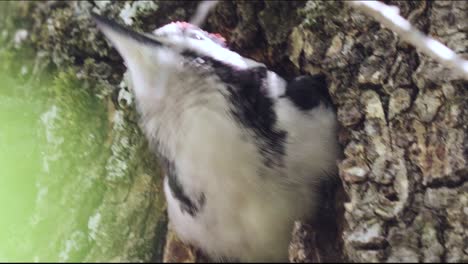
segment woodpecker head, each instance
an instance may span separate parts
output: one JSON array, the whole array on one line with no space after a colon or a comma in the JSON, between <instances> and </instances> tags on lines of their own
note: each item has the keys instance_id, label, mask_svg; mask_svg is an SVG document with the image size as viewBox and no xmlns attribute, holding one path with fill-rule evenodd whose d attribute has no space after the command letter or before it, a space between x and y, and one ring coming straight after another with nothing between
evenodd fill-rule
<instances>
[{"instance_id":1,"label":"woodpecker head","mask_svg":"<svg viewBox=\"0 0 468 264\"><path fill-rule=\"evenodd\" d=\"M199 76L217 75L212 71L214 66L226 76L234 74L250 67L260 66L264 65L243 57L227 48L224 39L220 35L208 33L198 27L185 22L174 22L161 27L153 31L152 34L140 33L101 16L92 13L92 15L98 27L121 55L129 71L132 85L137 98L151 100L151 104L156 104L167 95L176 93L185 94L197 90L211 88L217 85L204 85L200 83L210 78L203 79ZM195 82L191 76L197 76L199 80L197 84ZM270 79L275 79L276 75L272 75ZM207 67L211 72L207 72Z\"/></svg>"},{"instance_id":2,"label":"woodpecker head","mask_svg":"<svg viewBox=\"0 0 468 264\"><path fill-rule=\"evenodd\" d=\"M198 27L186 22L176 21L178 22L173 22L153 31L153 35L160 37L181 37L185 39L185 42L187 37L194 40L200 40L195 42L195 46L200 45L209 45L213 43L217 44L223 47L226 47L226 41L220 34L214 33L209 33L203 30Z\"/></svg>"},{"instance_id":3,"label":"woodpecker head","mask_svg":"<svg viewBox=\"0 0 468 264\"><path fill-rule=\"evenodd\" d=\"M120 54L126 64L134 91L137 98L137 107L141 110L147 105L155 107L162 106L161 102L171 103L171 99L179 101L180 97L190 93L194 99L202 96L193 96L197 91L210 92L214 90L224 90L221 86L225 86L232 82L244 82L250 84L254 83L269 88L261 90L268 96L277 96L284 92L285 83L283 79L272 72L267 70L265 65L241 56L237 53L230 50L225 43L225 39L218 34L209 33L191 24L184 22L173 22L154 30L151 34L145 33L139 33L106 18L93 13L92 16L98 27Z\"/></svg>"},{"instance_id":4,"label":"woodpecker head","mask_svg":"<svg viewBox=\"0 0 468 264\"><path fill-rule=\"evenodd\" d=\"M185 22L173 22L163 26L153 31L152 34L143 33L139 33L102 16L92 13L92 16L99 28L105 35L122 56L126 62L129 60L134 60L132 53L144 53L141 48L146 47L150 49L163 48L177 49L179 50L190 49L202 54L210 55L214 53L222 53L227 51L225 40L221 35L209 33L192 24Z\"/></svg>"}]
</instances>

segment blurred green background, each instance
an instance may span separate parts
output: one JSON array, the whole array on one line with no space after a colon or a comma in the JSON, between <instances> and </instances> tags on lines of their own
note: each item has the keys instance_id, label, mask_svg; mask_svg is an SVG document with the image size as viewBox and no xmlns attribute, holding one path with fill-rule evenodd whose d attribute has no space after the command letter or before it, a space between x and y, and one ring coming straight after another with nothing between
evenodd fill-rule
<instances>
[{"instance_id":1,"label":"blurred green background","mask_svg":"<svg viewBox=\"0 0 468 264\"><path fill-rule=\"evenodd\" d=\"M0 260L4 261L20 259L23 253L28 247L27 243L18 244L18 240L22 239L28 228L32 230L34 219L35 205L42 197L37 196L41 192L35 184L41 173L40 146L44 141L38 133L43 133L45 129L40 129L40 113L44 111L45 97L40 101L34 99L34 89L29 89L21 85L5 74L0 74L0 178L0 202L1 208L0 227ZM41 196L48 190L43 189Z\"/></svg>"},{"instance_id":2,"label":"blurred green background","mask_svg":"<svg viewBox=\"0 0 468 264\"><path fill-rule=\"evenodd\" d=\"M0 80L0 204L2 209L0 221L0 261L77 261L84 258L92 243L93 222L91 217L102 199L104 187L101 179L105 172L105 158L109 151L104 142L107 122L105 114L99 101L81 90L78 83L65 74L54 76L41 76L41 82L19 76L12 76L2 73ZM81 91L57 98L57 92L63 89ZM25 62L23 66L24 73L33 66ZM95 215L93 220L98 221L99 216ZM5 65L9 61L1 60Z\"/></svg>"}]
</instances>

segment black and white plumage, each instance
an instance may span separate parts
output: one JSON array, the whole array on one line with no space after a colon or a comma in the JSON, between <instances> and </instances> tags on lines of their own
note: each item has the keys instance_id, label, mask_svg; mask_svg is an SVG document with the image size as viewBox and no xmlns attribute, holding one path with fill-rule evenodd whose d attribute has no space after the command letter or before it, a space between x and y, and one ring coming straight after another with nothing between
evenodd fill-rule
<instances>
[{"instance_id":1,"label":"black and white plumage","mask_svg":"<svg viewBox=\"0 0 468 264\"><path fill-rule=\"evenodd\" d=\"M182 240L199 248L213 259L240 261L286 261L292 227L295 220L313 217L317 212L320 182L336 173L336 159L339 153L336 132L336 119L322 77L306 76L300 77L288 83L261 63L245 58L225 47L217 38L194 26L184 23L171 23L156 30L151 34L140 34L97 15L93 15L99 27L123 57L129 71L143 130L165 169L166 173L164 184L170 222L173 228Z\"/></svg>"}]
</instances>

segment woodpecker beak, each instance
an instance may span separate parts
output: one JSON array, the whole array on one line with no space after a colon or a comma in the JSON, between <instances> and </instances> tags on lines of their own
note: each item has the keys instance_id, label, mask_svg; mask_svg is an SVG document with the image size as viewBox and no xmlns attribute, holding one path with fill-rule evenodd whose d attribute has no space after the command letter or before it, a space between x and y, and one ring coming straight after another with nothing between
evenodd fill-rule
<instances>
[{"instance_id":1,"label":"woodpecker beak","mask_svg":"<svg viewBox=\"0 0 468 264\"><path fill-rule=\"evenodd\" d=\"M156 39L147 35L135 31L129 28L119 24L109 19L91 12L92 17L99 28L124 59L128 67L131 65L146 65L145 61L149 58L154 49L159 47L163 47L162 43Z\"/></svg>"},{"instance_id":2,"label":"woodpecker beak","mask_svg":"<svg viewBox=\"0 0 468 264\"><path fill-rule=\"evenodd\" d=\"M98 27L114 45L118 45L118 40L127 39L132 40L141 44L157 46L162 46L162 43L157 40L146 35L135 31L129 28L119 24L109 19L94 13L91 13L91 15Z\"/></svg>"},{"instance_id":3,"label":"woodpecker beak","mask_svg":"<svg viewBox=\"0 0 468 264\"><path fill-rule=\"evenodd\" d=\"M142 94L154 90L154 86L156 86L155 74L156 70L157 55L161 49L165 47L165 45L154 37L145 34L139 33L102 16L92 13L92 17L96 23L98 28L103 32L106 37L116 49L124 60L127 67L130 72L136 92ZM169 51L165 50L166 54ZM157 91L161 93L164 91Z\"/></svg>"}]
</instances>

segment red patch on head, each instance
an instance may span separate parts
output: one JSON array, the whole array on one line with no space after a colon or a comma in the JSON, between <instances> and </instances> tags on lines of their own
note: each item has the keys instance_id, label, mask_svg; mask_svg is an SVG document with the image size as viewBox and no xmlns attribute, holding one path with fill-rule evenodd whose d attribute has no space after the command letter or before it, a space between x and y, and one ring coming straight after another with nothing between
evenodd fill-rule
<instances>
[{"instance_id":1,"label":"red patch on head","mask_svg":"<svg viewBox=\"0 0 468 264\"><path fill-rule=\"evenodd\" d=\"M226 44L226 40L223 36L218 33L209 33L209 36L213 39L215 39L224 44Z\"/></svg>"},{"instance_id":2,"label":"red patch on head","mask_svg":"<svg viewBox=\"0 0 468 264\"><path fill-rule=\"evenodd\" d=\"M200 29L202 31L206 33L209 38L221 45L226 46L226 40L223 36L218 33L209 33ZM174 22L169 23L171 24L175 24L182 29L195 28L199 29L199 27L184 21L176 21Z\"/></svg>"},{"instance_id":3,"label":"red patch on head","mask_svg":"<svg viewBox=\"0 0 468 264\"><path fill-rule=\"evenodd\" d=\"M188 28L192 28L195 27L195 26L187 22L183 21L178 21L174 22L171 23L174 23L180 27L180 28L184 29Z\"/></svg>"}]
</instances>

